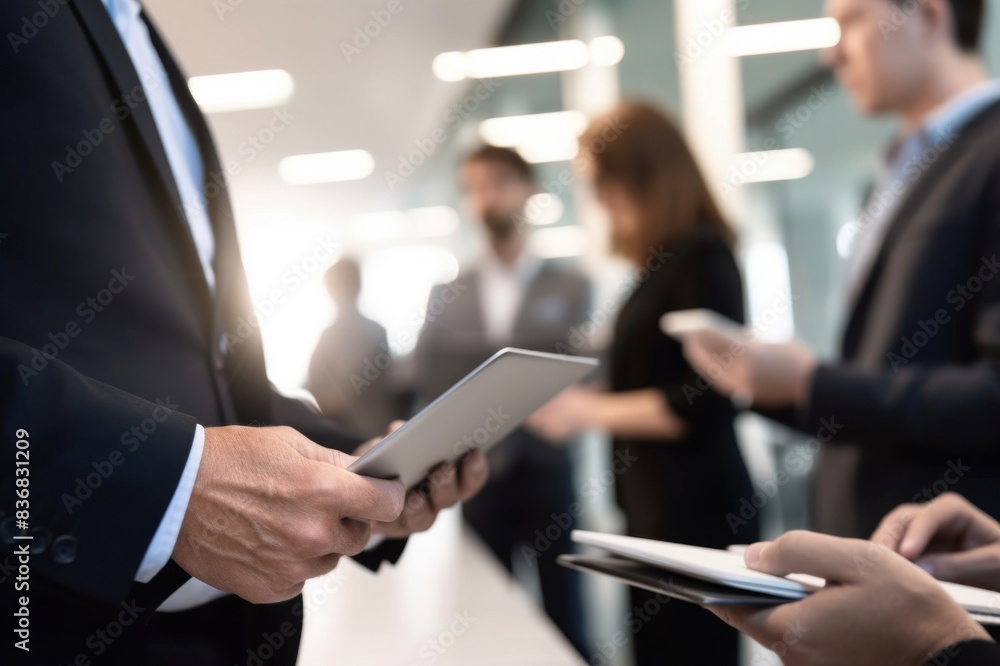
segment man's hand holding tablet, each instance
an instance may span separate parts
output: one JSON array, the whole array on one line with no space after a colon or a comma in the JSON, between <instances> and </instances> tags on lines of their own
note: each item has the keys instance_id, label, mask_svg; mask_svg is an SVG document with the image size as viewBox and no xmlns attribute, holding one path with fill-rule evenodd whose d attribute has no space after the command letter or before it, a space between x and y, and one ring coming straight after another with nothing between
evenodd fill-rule
<instances>
[{"instance_id":1,"label":"man's hand holding tablet","mask_svg":"<svg viewBox=\"0 0 1000 666\"><path fill-rule=\"evenodd\" d=\"M384 538L404 538L410 535L428 530L434 523L439 512L471 498L479 492L488 480L489 468L485 455L479 451L471 451L458 461L442 464L428 476L425 482L410 490L406 495L403 511L395 520L387 522L372 522L372 536L380 535ZM362 456L380 443L383 438L374 438L355 451L356 456ZM405 421L395 421L388 429L387 437L404 425Z\"/></svg>"}]
</instances>

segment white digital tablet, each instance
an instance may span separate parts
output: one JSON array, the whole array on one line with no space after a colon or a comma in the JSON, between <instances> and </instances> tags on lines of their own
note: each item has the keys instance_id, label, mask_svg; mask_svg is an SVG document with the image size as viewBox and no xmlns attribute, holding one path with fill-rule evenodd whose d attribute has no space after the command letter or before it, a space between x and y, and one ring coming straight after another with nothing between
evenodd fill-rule
<instances>
[{"instance_id":1,"label":"white digital tablet","mask_svg":"<svg viewBox=\"0 0 1000 666\"><path fill-rule=\"evenodd\" d=\"M574 530L570 535L574 542L601 548L616 555L680 573L694 578L753 592L766 593L791 599L799 599L824 585L823 580L807 577L780 577L752 570L745 566L742 554L721 550L626 536L578 530Z\"/></svg>"},{"instance_id":2,"label":"white digital tablet","mask_svg":"<svg viewBox=\"0 0 1000 666\"><path fill-rule=\"evenodd\" d=\"M788 601L801 599L826 586L826 580L807 574L791 574L785 577L775 576L750 569L745 565L743 553L738 550L720 550L632 537L578 530L574 530L570 535L574 542L603 549L617 556L658 569L664 573L675 573L735 590L765 595ZM953 583L939 582L945 591L981 624L1000 625L1000 593ZM611 568L606 563L600 567L590 566L591 570L623 580L631 584L648 583L649 580L636 582L635 577L617 567Z\"/></svg>"},{"instance_id":3,"label":"white digital tablet","mask_svg":"<svg viewBox=\"0 0 1000 666\"><path fill-rule=\"evenodd\" d=\"M599 363L595 359L507 348L497 353L452 387L349 467L349 471L362 475L379 478L399 478L408 489L420 482L440 463L456 460L471 450L487 450L502 440L536 411L563 390L591 373Z\"/></svg>"}]
</instances>

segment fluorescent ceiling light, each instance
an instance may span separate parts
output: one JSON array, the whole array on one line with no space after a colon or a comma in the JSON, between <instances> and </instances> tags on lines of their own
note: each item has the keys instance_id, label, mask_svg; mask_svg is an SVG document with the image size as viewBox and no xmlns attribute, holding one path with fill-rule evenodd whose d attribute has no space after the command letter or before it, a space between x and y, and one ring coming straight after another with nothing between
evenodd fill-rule
<instances>
[{"instance_id":1,"label":"fluorescent ceiling light","mask_svg":"<svg viewBox=\"0 0 1000 666\"><path fill-rule=\"evenodd\" d=\"M841 30L838 22L832 18L815 19L732 27L726 30L722 39L722 48L727 55L739 57L775 53L829 48L838 44L841 38Z\"/></svg>"},{"instance_id":2,"label":"fluorescent ceiling light","mask_svg":"<svg viewBox=\"0 0 1000 666\"><path fill-rule=\"evenodd\" d=\"M802 179L811 174L815 166L815 159L809 151L799 148L738 154L732 158L732 167L739 175L740 181L748 183L755 183Z\"/></svg>"},{"instance_id":3,"label":"fluorescent ceiling light","mask_svg":"<svg viewBox=\"0 0 1000 666\"><path fill-rule=\"evenodd\" d=\"M536 230L529 237L528 243L533 254L542 258L557 258L581 256L585 254L590 245L590 237L586 230L582 227L576 225Z\"/></svg>"},{"instance_id":4,"label":"fluorescent ceiling light","mask_svg":"<svg viewBox=\"0 0 1000 666\"><path fill-rule=\"evenodd\" d=\"M287 157L281 160L278 167L280 176L286 183L295 185L360 180L372 174L375 165L373 156L365 150L347 150L343 151L298 155Z\"/></svg>"},{"instance_id":5,"label":"fluorescent ceiling light","mask_svg":"<svg viewBox=\"0 0 1000 666\"><path fill-rule=\"evenodd\" d=\"M573 137L566 136L564 137L554 137L545 141L517 146L516 150L526 161L532 164L572 161L579 155L579 142Z\"/></svg>"},{"instance_id":6,"label":"fluorescent ceiling light","mask_svg":"<svg viewBox=\"0 0 1000 666\"><path fill-rule=\"evenodd\" d=\"M226 74L191 77L188 81L189 89L201 109L206 113L234 111L278 106L287 102L291 97L294 87L293 79L287 71L279 69L270 69Z\"/></svg>"},{"instance_id":7,"label":"fluorescent ceiling light","mask_svg":"<svg viewBox=\"0 0 1000 666\"><path fill-rule=\"evenodd\" d=\"M587 117L579 111L563 111L559 112L493 118L482 121L479 127L480 136L486 143L497 146L515 148L528 162L537 163L568 160L573 159L579 152L578 139L587 127Z\"/></svg>"},{"instance_id":8,"label":"fluorescent ceiling light","mask_svg":"<svg viewBox=\"0 0 1000 666\"><path fill-rule=\"evenodd\" d=\"M591 40L589 44L591 63L598 66L612 66L617 64L623 59L625 52L624 44L621 39L615 36L603 36Z\"/></svg>"},{"instance_id":9,"label":"fluorescent ceiling light","mask_svg":"<svg viewBox=\"0 0 1000 666\"><path fill-rule=\"evenodd\" d=\"M591 64L599 66L611 66L620 62L624 55L624 43L616 36L606 36L593 39L588 43L578 40L568 40L480 49L467 52L448 52L437 55L432 64L432 70L439 79L445 81L458 81L468 78L480 79L576 70Z\"/></svg>"}]
</instances>

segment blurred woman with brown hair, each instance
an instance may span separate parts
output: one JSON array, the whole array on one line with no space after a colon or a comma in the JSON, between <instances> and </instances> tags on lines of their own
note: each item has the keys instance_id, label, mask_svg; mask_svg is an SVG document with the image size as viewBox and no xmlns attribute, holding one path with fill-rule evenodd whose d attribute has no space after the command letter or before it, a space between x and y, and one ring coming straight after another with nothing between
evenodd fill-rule
<instances>
[{"instance_id":1,"label":"blurred woman with brown hair","mask_svg":"<svg viewBox=\"0 0 1000 666\"><path fill-rule=\"evenodd\" d=\"M614 453L632 462L616 481L617 501L626 515L628 535L710 547L753 542L759 537L756 519L731 525L726 517L738 513L741 499L753 493L733 429L734 410L730 402L707 389L685 361L679 343L660 332L659 320L666 312L705 307L741 323L744 317L742 283L731 248L734 239L686 143L675 125L657 109L644 103L626 103L593 122L581 140L581 161L611 222L613 250L635 264L636 287L619 314L610 351L610 387L607 393L575 388L565 392L531 418L531 425L552 437L565 438L588 428L605 429L614 436ZM650 593L632 589L632 604L646 620L637 627L630 623L638 664L737 664L738 635L700 607L677 602L663 603Z\"/></svg>"}]
</instances>

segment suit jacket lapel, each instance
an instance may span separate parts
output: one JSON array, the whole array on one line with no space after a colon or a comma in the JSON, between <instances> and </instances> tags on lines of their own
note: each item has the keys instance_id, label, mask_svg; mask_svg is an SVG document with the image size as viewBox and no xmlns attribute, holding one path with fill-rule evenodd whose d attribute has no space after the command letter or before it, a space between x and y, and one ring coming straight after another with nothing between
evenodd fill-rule
<instances>
[{"instance_id":1,"label":"suit jacket lapel","mask_svg":"<svg viewBox=\"0 0 1000 666\"><path fill-rule=\"evenodd\" d=\"M874 289L879 280L885 261L898 239L909 227L918 216L919 208L934 191L933 185L952 168L952 164L963 153L961 144L967 135L975 131L976 127L988 116L993 116L1000 107L1000 103L993 103L971 120L960 132L960 136L952 146L940 154L939 159L930 165L917 181L912 183L893 216L879 250L853 300L850 305L851 311L842 346L842 355L849 359L857 349Z\"/></svg>"},{"instance_id":2,"label":"suit jacket lapel","mask_svg":"<svg viewBox=\"0 0 1000 666\"><path fill-rule=\"evenodd\" d=\"M205 182L202 192L204 203L207 207L215 238L215 254L213 263L215 275L215 296L212 306L212 340L215 345L221 337L227 341L226 373L238 407L248 414L268 413L267 397L252 389L262 384L259 375L265 373L262 341L258 327L254 327L248 335L241 335L240 318L250 319L253 306L239 249L234 217L220 160L205 117L191 94L184 76L149 17L143 12L142 17L146 22L154 46L172 83L173 92L198 143L205 174Z\"/></svg>"},{"instance_id":3,"label":"suit jacket lapel","mask_svg":"<svg viewBox=\"0 0 1000 666\"><path fill-rule=\"evenodd\" d=\"M73 6L83 27L89 34L95 49L103 61L117 92L117 100L126 96L140 102L130 109L130 114L124 122L132 121L145 148L164 192L175 213L172 218L177 225L174 235L195 282L194 287L198 292L202 307L211 310L211 295L198 256L194 240L187 223L177 186L139 76L108 12L100 0L73 0ZM170 57L162 58L169 74Z\"/></svg>"},{"instance_id":4,"label":"suit jacket lapel","mask_svg":"<svg viewBox=\"0 0 1000 666\"><path fill-rule=\"evenodd\" d=\"M142 99L143 103L138 104L131 112L130 117L135 124L172 204L181 211L181 200L156 125L144 94L140 97L135 94L143 87L139 76L108 12L100 0L74 0L73 4L84 26L89 33L96 49L101 56L116 86L119 98L127 95L133 99Z\"/></svg>"},{"instance_id":5,"label":"suit jacket lapel","mask_svg":"<svg viewBox=\"0 0 1000 666\"><path fill-rule=\"evenodd\" d=\"M205 182L201 193L212 225L216 243L214 263L216 283L216 301L224 301L233 287L233 268L242 273L233 215L220 159L214 145L210 130L204 116L190 92L187 83L187 78L182 72L148 15L143 10L141 17L146 23L154 46L169 77L174 95L197 141L205 175Z\"/></svg>"}]
</instances>

